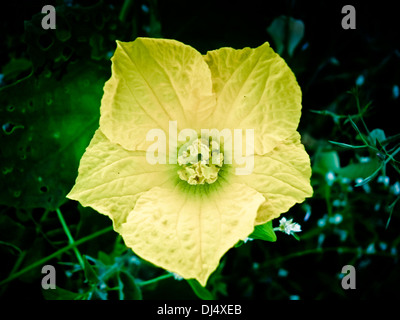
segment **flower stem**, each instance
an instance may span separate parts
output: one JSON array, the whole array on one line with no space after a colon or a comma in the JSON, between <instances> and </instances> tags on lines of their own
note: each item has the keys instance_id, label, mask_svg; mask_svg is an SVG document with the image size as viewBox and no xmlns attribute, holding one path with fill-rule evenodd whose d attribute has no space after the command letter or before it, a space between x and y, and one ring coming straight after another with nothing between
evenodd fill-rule
<instances>
[{"instance_id":1,"label":"flower stem","mask_svg":"<svg viewBox=\"0 0 400 320\"><path fill-rule=\"evenodd\" d=\"M127 17L128 13L129 10L132 5L133 1L131 0L125 0L123 4L119 15L119 19L121 22L125 22Z\"/></svg>"},{"instance_id":2,"label":"flower stem","mask_svg":"<svg viewBox=\"0 0 400 320\"><path fill-rule=\"evenodd\" d=\"M68 245L45 257L26 267L18 272L12 274L8 277L0 282L0 286L5 284L17 278L23 274L35 268L44 264L48 261L67 251L76 247L88 241L104 234L114 229L110 226L78 240L73 243Z\"/></svg>"},{"instance_id":3,"label":"flower stem","mask_svg":"<svg viewBox=\"0 0 400 320\"><path fill-rule=\"evenodd\" d=\"M358 255L371 255L364 250L360 248L348 247L329 247L325 248L316 248L292 253L285 256L282 256L272 259L265 263L264 267L275 264L279 264L287 260L294 258L312 254L320 254L328 252L336 252L340 254L347 253L352 253ZM393 257L392 253L381 252L377 252L373 254L374 255L381 256Z\"/></svg>"},{"instance_id":4,"label":"flower stem","mask_svg":"<svg viewBox=\"0 0 400 320\"><path fill-rule=\"evenodd\" d=\"M168 278L173 277L173 274L169 273L170 274L166 274L155 278L150 280L144 281L137 284L141 287L154 283L159 282L157 281L163 280Z\"/></svg>"},{"instance_id":5,"label":"flower stem","mask_svg":"<svg viewBox=\"0 0 400 320\"><path fill-rule=\"evenodd\" d=\"M69 241L69 244L72 245L76 242L75 241L72 236L69 229L61 212L59 208L56 209L56 210L58 217L67 236ZM73 246L73 250L81 267L82 267L82 270L85 270L85 265L81 254L79 250L76 246Z\"/></svg>"}]
</instances>

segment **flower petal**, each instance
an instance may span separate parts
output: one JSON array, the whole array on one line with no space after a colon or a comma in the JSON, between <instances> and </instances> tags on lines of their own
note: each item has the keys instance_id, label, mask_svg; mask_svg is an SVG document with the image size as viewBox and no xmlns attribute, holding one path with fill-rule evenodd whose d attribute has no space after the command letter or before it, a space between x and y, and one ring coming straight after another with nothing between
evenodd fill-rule
<instances>
[{"instance_id":1,"label":"flower petal","mask_svg":"<svg viewBox=\"0 0 400 320\"><path fill-rule=\"evenodd\" d=\"M281 143L269 153L263 156L259 155L254 155L254 170L250 175L234 176L232 181L245 184L263 194L266 200L259 209L256 221L256 225L265 223L277 217L282 213L287 212L294 204L303 202L306 197L312 197L313 191L310 182L311 172L310 159L303 146L300 141L300 134L297 132Z\"/></svg>"},{"instance_id":2,"label":"flower petal","mask_svg":"<svg viewBox=\"0 0 400 320\"><path fill-rule=\"evenodd\" d=\"M112 59L112 75L105 85L101 108L100 127L105 135L113 142L119 143L125 148L131 150L146 150L151 142L145 142L146 135L150 129L161 129L168 133L168 121L177 121L178 131L184 128L199 129L203 120L209 115L215 105L215 98L212 92L212 83L210 71L201 54L193 48L174 40L142 38L138 38L132 42L123 42L117 41L117 48Z\"/></svg>"},{"instance_id":3,"label":"flower petal","mask_svg":"<svg viewBox=\"0 0 400 320\"><path fill-rule=\"evenodd\" d=\"M124 222L129 212L131 212L139 195L155 186L170 186L174 185L173 178L176 174L174 166L157 164L151 165L147 162L145 152L141 151L129 151L124 149L120 146L109 141L102 132L98 128L80 162L79 173L76 182L73 188L67 196L68 198L79 201L84 206L90 206L99 212L108 216L113 220L114 228L118 231L119 226Z\"/></svg>"},{"instance_id":4,"label":"flower petal","mask_svg":"<svg viewBox=\"0 0 400 320\"><path fill-rule=\"evenodd\" d=\"M174 189L156 187L145 193L139 198L134 209L129 215L126 222L121 226L121 233L127 246L131 247L136 254L149 261L170 271L175 272L185 278L196 278L204 287L210 274L216 269L223 254L240 240L244 239L254 230L254 221L259 205L265 201L264 197L254 190L243 185L225 183L217 186L209 185L209 189L190 187L186 182L182 182Z\"/></svg>"},{"instance_id":5,"label":"flower petal","mask_svg":"<svg viewBox=\"0 0 400 320\"><path fill-rule=\"evenodd\" d=\"M221 130L227 127L231 129L255 129L255 153L264 154L270 151L280 142L292 134L297 128L301 113L301 91L294 75L283 59L270 48L270 44L266 43L255 49L247 48L237 50L230 48L223 48L208 52L205 59L211 70L213 81L213 89L217 96L217 105L209 120L214 120L213 125Z\"/></svg>"}]
</instances>

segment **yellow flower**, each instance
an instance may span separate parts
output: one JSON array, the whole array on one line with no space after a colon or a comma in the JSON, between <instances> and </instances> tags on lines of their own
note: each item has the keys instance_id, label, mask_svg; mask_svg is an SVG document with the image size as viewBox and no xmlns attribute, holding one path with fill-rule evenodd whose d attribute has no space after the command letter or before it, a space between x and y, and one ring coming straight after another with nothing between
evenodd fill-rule
<instances>
[{"instance_id":1,"label":"yellow flower","mask_svg":"<svg viewBox=\"0 0 400 320\"><path fill-rule=\"evenodd\" d=\"M240 50L225 48L209 52L204 56L191 47L173 40L138 38L132 42L117 42L117 48L112 59L112 76L105 84L101 107L100 125L81 160L77 180L68 197L94 209L112 219L115 230L121 234L127 246L144 259L188 279L195 278L204 286L210 274L216 269L222 256L240 240L246 239L257 225L266 223L312 195L310 161L297 131L301 113L301 91L292 72L283 60L266 43L255 49L247 48ZM200 136L201 129L229 130L232 140L225 136L223 141L213 142ZM162 143L162 135L150 135L155 129L164 132L169 145L153 153L157 161L149 161L149 149L154 151L155 142ZM175 136L184 129L192 129L198 134L183 145ZM233 140L237 150L225 149ZM238 136L233 131L246 134L246 139ZM241 155L243 150L246 156L237 158L236 152Z\"/></svg>"}]
</instances>

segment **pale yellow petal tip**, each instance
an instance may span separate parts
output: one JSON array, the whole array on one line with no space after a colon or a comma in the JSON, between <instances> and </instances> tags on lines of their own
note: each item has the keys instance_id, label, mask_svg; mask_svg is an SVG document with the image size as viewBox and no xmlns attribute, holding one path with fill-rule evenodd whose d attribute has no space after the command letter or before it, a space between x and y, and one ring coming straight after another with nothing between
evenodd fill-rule
<instances>
[{"instance_id":1,"label":"pale yellow petal tip","mask_svg":"<svg viewBox=\"0 0 400 320\"><path fill-rule=\"evenodd\" d=\"M262 48L264 47L268 50L272 50L275 54L275 52L268 41L266 42L265 42L256 48L256 49L258 48Z\"/></svg>"},{"instance_id":2,"label":"pale yellow petal tip","mask_svg":"<svg viewBox=\"0 0 400 320\"><path fill-rule=\"evenodd\" d=\"M203 269L200 273L196 274L192 273L194 272L187 273L183 270L172 271L179 275L183 278L187 280L193 279L197 280L200 284L201 286L206 287L208 281L213 272L216 270L219 264L218 264L211 268L206 267L208 266L203 266ZM179 272L184 272L180 274Z\"/></svg>"},{"instance_id":3,"label":"pale yellow petal tip","mask_svg":"<svg viewBox=\"0 0 400 320\"><path fill-rule=\"evenodd\" d=\"M206 286L208 279L208 278L204 280L196 279L200 284L201 286L206 287Z\"/></svg>"},{"instance_id":4,"label":"pale yellow petal tip","mask_svg":"<svg viewBox=\"0 0 400 320\"><path fill-rule=\"evenodd\" d=\"M245 238L254 230L254 223L258 209L265 199L262 195L253 189L242 185L227 183L205 197L201 194L156 187L141 195L137 201L134 210L128 215L126 222L122 224L120 231L125 242L138 256L158 266L176 273L187 279L195 278L204 286L211 274L218 266L223 255L241 239Z\"/></svg>"},{"instance_id":5,"label":"pale yellow petal tip","mask_svg":"<svg viewBox=\"0 0 400 320\"><path fill-rule=\"evenodd\" d=\"M213 90L217 98L217 106L210 121L218 129L228 128L233 129L239 128L248 129L254 129L255 135L254 153L262 155L270 151L297 129L301 114L301 91L294 74L284 60L271 48L269 42L265 43L256 48L246 48L238 50L227 47L207 52L205 59L212 73L213 85Z\"/></svg>"},{"instance_id":6,"label":"pale yellow petal tip","mask_svg":"<svg viewBox=\"0 0 400 320\"><path fill-rule=\"evenodd\" d=\"M300 141L300 134L296 131L267 154L255 156L253 173L246 176L237 176L235 181L246 185L262 193L267 200L259 207L255 223L256 225L265 223L277 217L286 212L297 203L301 203L313 195L313 189L311 183L311 178L312 172L311 167L310 158L303 145Z\"/></svg>"},{"instance_id":7,"label":"pale yellow petal tip","mask_svg":"<svg viewBox=\"0 0 400 320\"><path fill-rule=\"evenodd\" d=\"M77 195L76 191L76 187L77 185L75 181L75 184L66 196L66 198L70 199L71 200L79 201L79 197Z\"/></svg>"},{"instance_id":8,"label":"pale yellow petal tip","mask_svg":"<svg viewBox=\"0 0 400 320\"><path fill-rule=\"evenodd\" d=\"M69 192L66 196L66 198L70 199L71 200L78 200L73 196L75 195L71 192L73 191Z\"/></svg>"},{"instance_id":9,"label":"pale yellow petal tip","mask_svg":"<svg viewBox=\"0 0 400 320\"><path fill-rule=\"evenodd\" d=\"M192 278L195 279L199 282L201 286L205 287L207 283L209 278L213 272L217 269L218 265L217 265L211 270L210 270L203 274L199 276L195 277Z\"/></svg>"},{"instance_id":10,"label":"pale yellow petal tip","mask_svg":"<svg viewBox=\"0 0 400 320\"><path fill-rule=\"evenodd\" d=\"M169 122L177 121L178 131L186 128L197 129L206 127L203 123L207 121L215 103L215 98L212 91L212 84L211 73L206 63L200 53L190 46L175 40L167 39L137 38L130 42L117 41L117 47L112 58L112 75L104 87L104 93L101 104L100 121L100 126L103 132L111 141L119 144L126 149L146 151L153 142L146 139L147 135L151 129L160 129L165 133L169 133Z\"/></svg>"}]
</instances>

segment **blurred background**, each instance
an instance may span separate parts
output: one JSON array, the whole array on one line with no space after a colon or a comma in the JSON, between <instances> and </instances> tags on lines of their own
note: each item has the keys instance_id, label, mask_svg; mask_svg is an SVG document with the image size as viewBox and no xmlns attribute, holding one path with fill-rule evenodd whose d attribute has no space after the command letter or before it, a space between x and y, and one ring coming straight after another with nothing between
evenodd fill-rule
<instances>
[{"instance_id":1,"label":"blurred background","mask_svg":"<svg viewBox=\"0 0 400 320\"><path fill-rule=\"evenodd\" d=\"M220 1L94 0L26 1L2 3L0 25L0 299L195 299L199 298L232 299L308 300L331 299L399 299L400 270L399 266L400 220L400 129L398 112L400 108L400 29L396 7L391 1L370 2L366 1ZM75 181L79 160L98 125L100 100L104 83L110 76L110 59L115 49L115 40L133 41L137 36L171 38L191 45L202 53L225 46L236 48L255 47L267 41L287 62L295 74L303 92L303 112L299 128L303 142L312 160L314 196L283 214L303 227L298 239L278 232L276 242L250 241L228 251L205 288L178 278L142 260L124 246L122 239L113 231L108 218L65 198ZM57 290L42 290L43 265L53 265L57 272ZM356 272L356 289L343 290L341 283L343 265L354 265ZM53 5L56 9L56 30L41 28L43 5ZM356 29L342 29L342 7L350 3L356 9Z\"/></svg>"}]
</instances>

